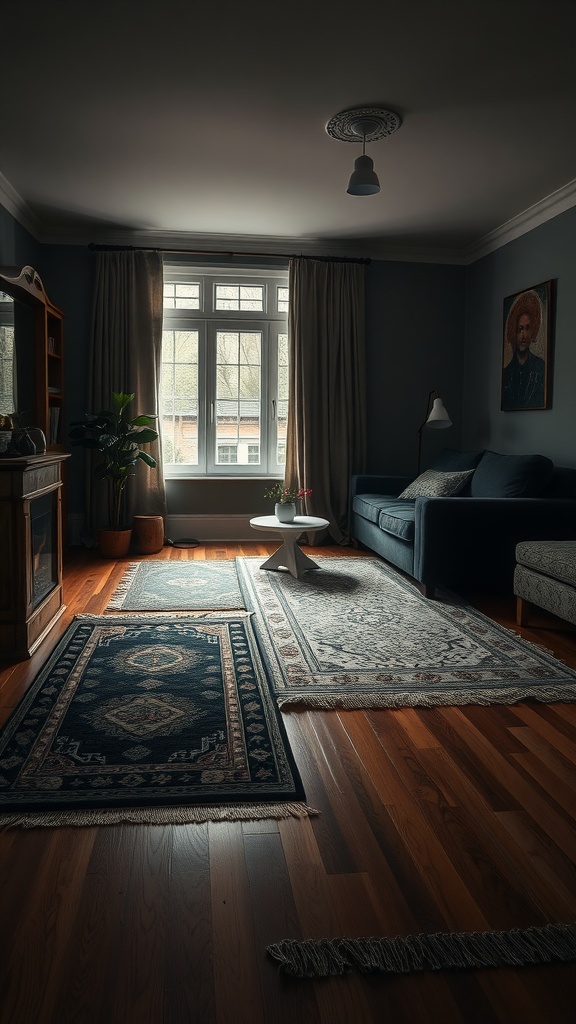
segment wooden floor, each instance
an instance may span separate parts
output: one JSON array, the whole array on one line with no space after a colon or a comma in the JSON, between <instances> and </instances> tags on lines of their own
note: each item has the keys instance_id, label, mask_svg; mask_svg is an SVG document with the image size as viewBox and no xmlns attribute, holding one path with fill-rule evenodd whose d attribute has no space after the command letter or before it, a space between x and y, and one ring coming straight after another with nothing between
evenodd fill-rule
<instances>
[{"instance_id":1,"label":"wooden floor","mask_svg":"<svg viewBox=\"0 0 576 1024\"><path fill-rule=\"evenodd\" d=\"M0 833L0 1019L3 1024L340 1024L429 1024L572 1024L576 1019L576 966L431 973L390 978L357 976L315 982L285 980L264 952L267 945L285 938L387 935L446 930L487 930L576 921L575 824L576 704L531 705L333 712L287 712L283 716L310 803L322 813L305 820L161 827L131 826L98 828L11 830ZM126 566L77 550L68 557L64 580L67 611L42 648L28 663L0 664L0 703L3 722L25 692L39 666L75 613L101 613ZM229 558L238 554L266 556L276 544L211 545L188 550L167 548L152 558ZM523 628L520 632L576 668L576 632ZM514 598L467 595L483 611L514 629ZM353 549L307 549L311 555L358 556Z\"/></svg>"}]
</instances>

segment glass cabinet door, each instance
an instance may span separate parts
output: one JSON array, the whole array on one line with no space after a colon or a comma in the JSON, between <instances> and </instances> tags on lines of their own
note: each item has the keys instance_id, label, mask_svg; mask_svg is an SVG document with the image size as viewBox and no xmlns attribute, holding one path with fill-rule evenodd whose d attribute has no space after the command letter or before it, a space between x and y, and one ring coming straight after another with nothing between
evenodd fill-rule
<instances>
[{"instance_id":1,"label":"glass cabinet door","mask_svg":"<svg viewBox=\"0 0 576 1024\"><path fill-rule=\"evenodd\" d=\"M32 561L30 578L32 583L32 608L36 607L58 584L57 541L57 492L53 491L30 501L30 511L31 543L30 547Z\"/></svg>"}]
</instances>

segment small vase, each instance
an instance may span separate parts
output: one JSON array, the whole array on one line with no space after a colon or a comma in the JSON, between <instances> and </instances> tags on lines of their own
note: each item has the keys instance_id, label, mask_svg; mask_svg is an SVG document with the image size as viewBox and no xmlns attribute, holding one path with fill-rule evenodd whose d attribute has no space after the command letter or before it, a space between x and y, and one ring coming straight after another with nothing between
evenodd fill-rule
<instances>
[{"instance_id":1,"label":"small vase","mask_svg":"<svg viewBox=\"0 0 576 1024\"><path fill-rule=\"evenodd\" d=\"M36 454L46 454L46 438L43 431L37 427L27 428L27 434L35 446Z\"/></svg>"},{"instance_id":2,"label":"small vase","mask_svg":"<svg viewBox=\"0 0 576 1024\"><path fill-rule=\"evenodd\" d=\"M275 514L279 522L286 523L292 522L296 514L296 507L295 503L277 503L275 506Z\"/></svg>"},{"instance_id":3,"label":"small vase","mask_svg":"<svg viewBox=\"0 0 576 1024\"><path fill-rule=\"evenodd\" d=\"M26 427L21 429L13 433L12 443L17 449L18 453L25 456L36 454L36 447Z\"/></svg>"}]
</instances>

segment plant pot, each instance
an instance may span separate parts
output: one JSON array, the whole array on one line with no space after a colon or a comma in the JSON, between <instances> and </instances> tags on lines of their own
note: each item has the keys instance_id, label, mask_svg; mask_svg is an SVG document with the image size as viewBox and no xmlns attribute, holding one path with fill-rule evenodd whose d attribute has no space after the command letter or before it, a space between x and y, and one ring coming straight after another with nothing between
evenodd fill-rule
<instances>
[{"instance_id":1,"label":"plant pot","mask_svg":"<svg viewBox=\"0 0 576 1024\"><path fill-rule=\"evenodd\" d=\"M130 546L132 529L122 530L102 529L97 531L98 546L102 557L111 559L124 557L128 555Z\"/></svg>"},{"instance_id":2,"label":"plant pot","mask_svg":"<svg viewBox=\"0 0 576 1024\"><path fill-rule=\"evenodd\" d=\"M134 517L132 531L132 540L135 551L142 554L153 554L159 552L162 548L164 544L164 522L162 516L158 515L140 515Z\"/></svg>"},{"instance_id":3,"label":"plant pot","mask_svg":"<svg viewBox=\"0 0 576 1024\"><path fill-rule=\"evenodd\" d=\"M277 503L275 506L275 514L280 523L289 523L293 521L296 514L296 507L295 503Z\"/></svg>"}]
</instances>

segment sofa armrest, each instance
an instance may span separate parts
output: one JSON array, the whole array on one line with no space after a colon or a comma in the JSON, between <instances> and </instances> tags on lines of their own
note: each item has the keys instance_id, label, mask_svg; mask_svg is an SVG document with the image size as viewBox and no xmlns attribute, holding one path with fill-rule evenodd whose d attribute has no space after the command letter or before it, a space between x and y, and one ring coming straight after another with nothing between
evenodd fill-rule
<instances>
[{"instance_id":1,"label":"sofa armrest","mask_svg":"<svg viewBox=\"0 0 576 1024\"><path fill-rule=\"evenodd\" d=\"M374 494L384 494L396 496L413 481L413 476L386 475L366 474L358 474L351 477L351 497L356 495L369 493Z\"/></svg>"},{"instance_id":2,"label":"sofa armrest","mask_svg":"<svg viewBox=\"0 0 576 1024\"><path fill-rule=\"evenodd\" d=\"M515 498L420 498L415 500L415 532L414 573L416 580L433 587L437 580L454 578L464 580L468 577L472 583L496 581L512 585L516 544L522 540L551 540L576 539L576 501L569 499Z\"/></svg>"}]
</instances>

